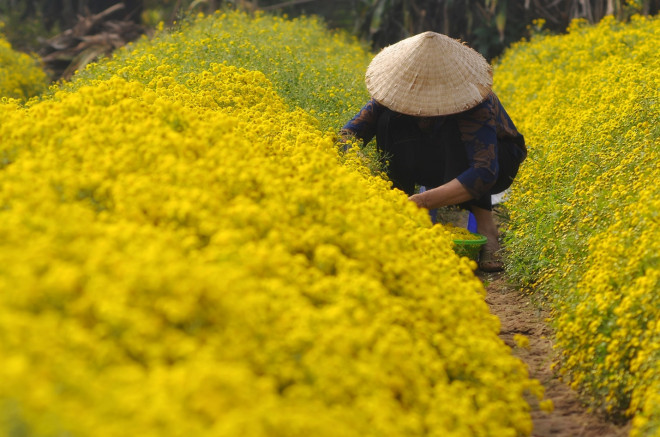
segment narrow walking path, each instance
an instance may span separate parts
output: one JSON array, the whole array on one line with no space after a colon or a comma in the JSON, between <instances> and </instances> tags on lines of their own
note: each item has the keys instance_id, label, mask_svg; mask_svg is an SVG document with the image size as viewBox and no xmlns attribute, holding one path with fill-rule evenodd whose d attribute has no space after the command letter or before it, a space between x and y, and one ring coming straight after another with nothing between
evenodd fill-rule
<instances>
[{"instance_id":1,"label":"narrow walking path","mask_svg":"<svg viewBox=\"0 0 660 437\"><path fill-rule=\"evenodd\" d=\"M546 396L554 402L554 410L551 414L540 410L534 399L529 399L533 408L532 417L534 424L533 437L626 437L629 432L629 426L618 426L609 422L599 415L590 413L580 402L577 394L558 378L551 366L555 360L556 352L553 348L551 329L545 321L548 315L531 302L530 298L515 288L507 284L505 275L501 273L491 274L477 272L479 277L484 281L487 289L487 301L493 313L501 319L501 330L500 337L513 349L513 353L527 364L531 377L540 381L545 386ZM524 349L516 346L513 338L515 334L525 335L529 340L529 347Z\"/></svg>"}]
</instances>

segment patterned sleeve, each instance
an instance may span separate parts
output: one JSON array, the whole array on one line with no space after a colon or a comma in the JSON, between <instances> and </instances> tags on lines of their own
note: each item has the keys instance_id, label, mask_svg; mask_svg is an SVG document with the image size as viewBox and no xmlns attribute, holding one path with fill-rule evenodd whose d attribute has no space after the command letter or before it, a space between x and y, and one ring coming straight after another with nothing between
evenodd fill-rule
<instances>
[{"instance_id":1,"label":"patterned sleeve","mask_svg":"<svg viewBox=\"0 0 660 437\"><path fill-rule=\"evenodd\" d=\"M524 137L517 129L506 111L500 101L495 94L491 94L491 98L493 103L494 116L497 127L497 133L498 141L510 143L515 146L514 152L521 162L527 157L527 150Z\"/></svg>"},{"instance_id":2,"label":"patterned sleeve","mask_svg":"<svg viewBox=\"0 0 660 437\"><path fill-rule=\"evenodd\" d=\"M465 112L457 115L458 126L461 133L461 138L465 146L468 158L469 168L457 177L459 181L475 198L479 198L487 194L496 181L499 174L497 129L493 96L492 94L484 102Z\"/></svg>"},{"instance_id":3,"label":"patterned sleeve","mask_svg":"<svg viewBox=\"0 0 660 437\"><path fill-rule=\"evenodd\" d=\"M385 108L372 98L349 122L344 125L340 132L341 136L354 136L362 140L366 144L370 142L376 134L378 118Z\"/></svg>"}]
</instances>

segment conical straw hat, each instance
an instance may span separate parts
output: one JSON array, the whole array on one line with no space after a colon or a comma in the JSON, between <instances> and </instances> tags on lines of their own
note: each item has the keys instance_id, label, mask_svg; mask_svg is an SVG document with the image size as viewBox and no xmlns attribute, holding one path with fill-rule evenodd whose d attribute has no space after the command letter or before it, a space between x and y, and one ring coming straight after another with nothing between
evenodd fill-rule
<instances>
[{"instance_id":1,"label":"conical straw hat","mask_svg":"<svg viewBox=\"0 0 660 437\"><path fill-rule=\"evenodd\" d=\"M433 32L425 32L403 40L387 47L374 57L367 70L365 79L367 88L374 99L391 110L405 114L419 116L437 116L458 113L474 107L485 99L492 87L492 71L490 65L479 53L453 38Z\"/></svg>"}]
</instances>

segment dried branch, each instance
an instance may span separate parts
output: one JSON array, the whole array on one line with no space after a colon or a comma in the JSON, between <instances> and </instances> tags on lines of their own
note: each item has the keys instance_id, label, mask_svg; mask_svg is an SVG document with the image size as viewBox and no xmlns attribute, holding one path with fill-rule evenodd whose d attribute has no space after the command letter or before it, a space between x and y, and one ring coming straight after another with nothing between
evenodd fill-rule
<instances>
[{"instance_id":1,"label":"dried branch","mask_svg":"<svg viewBox=\"0 0 660 437\"><path fill-rule=\"evenodd\" d=\"M80 69L102 56L108 56L115 50L136 39L147 31L141 25L129 20L108 20L109 16L125 7L123 3L119 3L99 13L92 15L78 15L76 23L69 29L43 42L43 46L40 52L43 62L52 73L54 79L69 79L75 71Z\"/></svg>"}]
</instances>

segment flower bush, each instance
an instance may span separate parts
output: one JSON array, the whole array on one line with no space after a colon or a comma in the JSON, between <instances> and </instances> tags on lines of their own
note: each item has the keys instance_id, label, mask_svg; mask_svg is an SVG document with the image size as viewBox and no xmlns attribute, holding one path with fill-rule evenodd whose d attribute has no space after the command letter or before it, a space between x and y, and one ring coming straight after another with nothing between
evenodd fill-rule
<instances>
[{"instance_id":1,"label":"flower bush","mask_svg":"<svg viewBox=\"0 0 660 437\"><path fill-rule=\"evenodd\" d=\"M232 65L211 53L198 53L189 70L171 60L192 56L184 44L163 48L164 35L151 48L145 40L134 53L124 52L124 69L116 59L77 81L23 106L14 100L0 103L0 317L0 432L6 434L94 436L391 436L529 436L532 426L525 392L541 397L542 387L498 337L499 321L488 311L481 282L473 275L474 262L453 253L451 234L381 178L372 174L356 151L340 158L334 138L310 112L292 106L263 73ZM299 38L306 27L273 20ZM213 29L232 17L220 15L201 24ZM335 42L323 37L310 44L314 53ZM157 58L158 50L172 50L167 59ZM199 28L191 27L189 38L198 40ZM171 38L187 39L184 30ZM102 69L117 68L116 75Z\"/></svg>"},{"instance_id":2,"label":"flower bush","mask_svg":"<svg viewBox=\"0 0 660 437\"><path fill-rule=\"evenodd\" d=\"M159 32L152 40L143 39L117 52L112 60L92 65L78 75L73 83L84 84L89 79L109 78L113 75L146 83L166 76L178 82L188 72L206 71L211 63L224 63L262 72L269 78L279 95L292 107L300 107L313 114L320 120L322 130L342 125L356 113L369 98L364 82L364 73L372 56L365 46L343 32L329 32L316 16L291 19L259 13L252 15L238 11L220 11L210 16L199 15L183 20L176 30Z\"/></svg>"},{"instance_id":3,"label":"flower bush","mask_svg":"<svg viewBox=\"0 0 660 437\"><path fill-rule=\"evenodd\" d=\"M564 351L560 371L591 397L591 402L615 415L634 416L631 436L660 436L660 404L658 400L660 376L660 269L660 224L658 220L660 192L655 182L660 176L660 55L657 50L660 40L660 18L635 17L627 24L609 18L592 27L576 20L566 36L537 36L512 47L496 64L495 83L514 120L528 140L530 152L509 203L511 221L507 239L511 274L524 283L532 284L538 293L553 304L558 347Z\"/></svg>"},{"instance_id":4,"label":"flower bush","mask_svg":"<svg viewBox=\"0 0 660 437\"><path fill-rule=\"evenodd\" d=\"M13 50L9 42L0 33L0 97L12 98L26 100L37 95L46 90L47 86L47 79L46 75L40 67L37 61L28 55Z\"/></svg>"}]
</instances>

